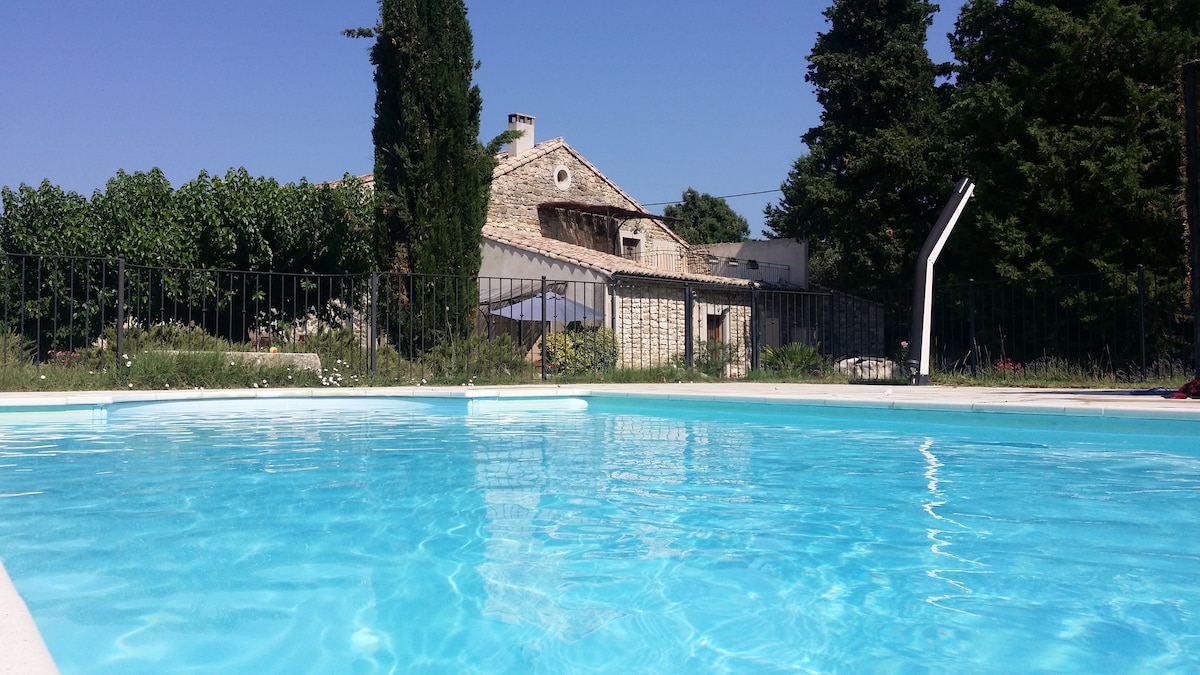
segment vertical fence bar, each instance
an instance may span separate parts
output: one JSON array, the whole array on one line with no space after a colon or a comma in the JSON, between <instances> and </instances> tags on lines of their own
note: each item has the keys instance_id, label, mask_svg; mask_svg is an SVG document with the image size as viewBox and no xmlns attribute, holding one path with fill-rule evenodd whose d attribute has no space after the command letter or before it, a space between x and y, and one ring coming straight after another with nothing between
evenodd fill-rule
<instances>
[{"instance_id":1,"label":"vertical fence bar","mask_svg":"<svg viewBox=\"0 0 1200 675\"><path fill-rule=\"evenodd\" d=\"M124 316L125 306L125 260L123 255L119 255L117 261L117 295L116 318L116 353L118 356L124 352L123 348L124 344L124 326L125 320Z\"/></svg>"},{"instance_id":2,"label":"vertical fence bar","mask_svg":"<svg viewBox=\"0 0 1200 675\"><path fill-rule=\"evenodd\" d=\"M1200 60L1185 63L1183 67L1183 92L1185 120L1187 218L1188 216L1191 268L1191 299L1193 326L1193 377L1200 380L1200 99L1200 76Z\"/></svg>"},{"instance_id":3,"label":"vertical fence bar","mask_svg":"<svg viewBox=\"0 0 1200 675\"><path fill-rule=\"evenodd\" d=\"M693 314L693 290L690 284L685 284L684 293L684 318L685 328L684 335L685 343L684 350L686 367L691 370L694 366L694 337Z\"/></svg>"},{"instance_id":4,"label":"vertical fence bar","mask_svg":"<svg viewBox=\"0 0 1200 675\"><path fill-rule=\"evenodd\" d=\"M751 351L750 368L753 372L759 369L760 361L760 350L761 346L760 337L760 314L758 305L759 301L759 287L756 285L751 287L750 300L750 333Z\"/></svg>"},{"instance_id":5,"label":"vertical fence bar","mask_svg":"<svg viewBox=\"0 0 1200 675\"><path fill-rule=\"evenodd\" d=\"M548 335L547 310L547 279L545 275L541 276L540 296L541 302L539 319L541 335L540 364L540 375L542 380L548 379L548 352L547 339Z\"/></svg>"},{"instance_id":6,"label":"vertical fence bar","mask_svg":"<svg viewBox=\"0 0 1200 675\"><path fill-rule=\"evenodd\" d=\"M1147 377L1146 329L1145 313L1146 291L1144 265L1139 264L1137 268L1138 274L1137 278L1138 294L1138 314L1141 378L1144 381Z\"/></svg>"},{"instance_id":7,"label":"vertical fence bar","mask_svg":"<svg viewBox=\"0 0 1200 675\"><path fill-rule=\"evenodd\" d=\"M610 305L611 309L610 320L610 327L615 334L617 330L617 312L618 308L617 283L614 282L609 285L610 295Z\"/></svg>"},{"instance_id":8,"label":"vertical fence bar","mask_svg":"<svg viewBox=\"0 0 1200 675\"><path fill-rule=\"evenodd\" d=\"M21 265L19 293L19 302L18 304L20 317L17 332L19 336L24 334L27 319L26 310L27 305L26 288L28 272L27 268L28 264L28 258L24 256L21 259ZM34 364L37 362L35 353L34 358Z\"/></svg>"},{"instance_id":9,"label":"vertical fence bar","mask_svg":"<svg viewBox=\"0 0 1200 675\"><path fill-rule=\"evenodd\" d=\"M372 272L370 279L368 302L370 315L368 328L369 350L369 370L372 375L377 375L377 301L379 276L377 272Z\"/></svg>"},{"instance_id":10,"label":"vertical fence bar","mask_svg":"<svg viewBox=\"0 0 1200 675\"><path fill-rule=\"evenodd\" d=\"M69 287L69 304L68 335L66 351L73 352L75 348L75 321L76 309L79 303L76 294L76 259L71 257L69 267L70 271Z\"/></svg>"},{"instance_id":11,"label":"vertical fence bar","mask_svg":"<svg viewBox=\"0 0 1200 675\"><path fill-rule=\"evenodd\" d=\"M105 296L105 290L109 265L111 261L107 259L100 259L98 263L100 270L98 279L97 302L99 318L96 335L101 338L103 337L106 324L105 319L105 311L106 307ZM101 348L99 359L101 368L105 362L104 350Z\"/></svg>"},{"instance_id":12,"label":"vertical fence bar","mask_svg":"<svg viewBox=\"0 0 1200 675\"><path fill-rule=\"evenodd\" d=\"M969 353L969 365L971 376L976 378L978 370L978 346L976 331L975 281L971 277L968 284L968 309Z\"/></svg>"}]
</instances>

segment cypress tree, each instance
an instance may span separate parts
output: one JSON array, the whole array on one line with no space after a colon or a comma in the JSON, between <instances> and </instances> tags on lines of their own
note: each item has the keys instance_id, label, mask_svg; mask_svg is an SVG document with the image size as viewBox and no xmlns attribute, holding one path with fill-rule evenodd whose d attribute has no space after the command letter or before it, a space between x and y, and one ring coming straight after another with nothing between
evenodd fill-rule
<instances>
[{"instance_id":1,"label":"cypress tree","mask_svg":"<svg viewBox=\"0 0 1200 675\"><path fill-rule=\"evenodd\" d=\"M1004 278L1027 279L1078 273L1131 271L1139 264L1183 278L1184 259L1181 201L1181 63L1200 54L1200 4L1193 0L987 0L967 3L960 15L952 45L959 62L953 124L966 152L967 171L977 180L977 197L964 219L964 236L951 241L947 251L957 251L975 270L988 270Z\"/></svg>"},{"instance_id":2,"label":"cypress tree","mask_svg":"<svg viewBox=\"0 0 1200 675\"><path fill-rule=\"evenodd\" d=\"M375 180L377 219L386 237L381 260L395 271L424 275L447 275L454 280L422 277L417 281L423 288L418 300L414 285L407 291L416 311L439 306L438 317L426 317L422 325L435 324L461 334L477 301L475 288L481 260L481 230L486 218L489 186L494 160L478 140L482 102L478 86L471 85L474 62L471 32L463 0L381 0L381 23L370 32L376 39L370 53L377 90L373 136L375 148Z\"/></svg>"},{"instance_id":3,"label":"cypress tree","mask_svg":"<svg viewBox=\"0 0 1200 675\"><path fill-rule=\"evenodd\" d=\"M954 181L945 133L946 85L938 86L938 76L948 73L948 65L934 65L925 48L926 32L938 7L924 0L835 0L825 13L830 29L820 34L810 55L806 81L813 85L823 110L820 124L801 137L809 151L798 159L783 186L784 197L766 210L767 224L776 236L807 238L813 255L810 272L814 282L849 290L895 287L911 283L912 264Z\"/></svg>"}]
</instances>

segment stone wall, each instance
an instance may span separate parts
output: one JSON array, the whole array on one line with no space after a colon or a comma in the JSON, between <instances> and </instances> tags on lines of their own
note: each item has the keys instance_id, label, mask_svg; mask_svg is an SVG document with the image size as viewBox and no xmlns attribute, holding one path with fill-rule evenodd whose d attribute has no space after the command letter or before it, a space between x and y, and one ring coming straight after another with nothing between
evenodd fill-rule
<instances>
[{"instance_id":1,"label":"stone wall","mask_svg":"<svg viewBox=\"0 0 1200 675\"><path fill-rule=\"evenodd\" d=\"M667 364L673 357L684 352L684 326L685 317L684 290L683 286L621 283L615 290L617 298L617 336L619 348L618 369L644 369Z\"/></svg>"},{"instance_id":2,"label":"stone wall","mask_svg":"<svg viewBox=\"0 0 1200 675\"><path fill-rule=\"evenodd\" d=\"M685 286L631 282L625 281L616 288L617 304L617 336L619 348L618 368L645 369L682 361L687 345ZM709 337L709 322L711 316L720 333L718 341L730 346L731 361L724 371L725 376L739 377L749 370L751 322L750 292L720 291L698 288L693 291L692 325L691 329L694 358L699 358Z\"/></svg>"}]
</instances>

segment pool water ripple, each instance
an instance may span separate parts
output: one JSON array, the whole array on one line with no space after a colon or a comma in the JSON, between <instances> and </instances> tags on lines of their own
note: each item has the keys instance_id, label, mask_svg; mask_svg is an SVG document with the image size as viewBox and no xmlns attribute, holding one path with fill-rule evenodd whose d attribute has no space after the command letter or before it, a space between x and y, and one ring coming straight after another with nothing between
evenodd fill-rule
<instances>
[{"instance_id":1,"label":"pool water ripple","mask_svg":"<svg viewBox=\"0 0 1200 675\"><path fill-rule=\"evenodd\" d=\"M105 424L5 428L0 445L0 554L64 672L542 672L1176 672L1200 668L1200 593L1193 582L1200 546L1190 533L1200 513L1200 449L1194 439L999 426L931 425L905 412L851 421L737 405L717 410L643 402L539 407L533 411L450 402L367 406L357 403L306 410L188 408L113 410Z\"/></svg>"}]
</instances>

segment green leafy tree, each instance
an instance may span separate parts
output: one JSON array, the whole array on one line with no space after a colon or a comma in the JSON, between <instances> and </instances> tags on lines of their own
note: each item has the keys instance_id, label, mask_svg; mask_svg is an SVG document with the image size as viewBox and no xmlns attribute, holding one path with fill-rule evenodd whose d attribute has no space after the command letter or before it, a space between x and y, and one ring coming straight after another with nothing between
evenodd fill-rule
<instances>
[{"instance_id":1,"label":"green leafy tree","mask_svg":"<svg viewBox=\"0 0 1200 675\"><path fill-rule=\"evenodd\" d=\"M682 193L682 203L669 205L664 208L664 216L683 219L681 223L672 223L671 228L681 237L692 244L731 242L746 241L749 237L750 231L748 221L733 210L723 198L715 197L707 193L700 193L690 187Z\"/></svg>"},{"instance_id":2,"label":"green leafy tree","mask_svg":"<svg viewBox=\"0 0 1200 675\"><path fill-rule=\"evenodd\" d=\"M967 170L978 183L977 196L963 218L965 228L950 241L947 251L975 271L991 271L1004 278L1027 279L1076 273L1130 271L1138 264L1183 276L1181 138L1182 131L1180 65L1200 55L1200 4L1194 0L1007 0L967 3L959 17L952 46L959 61L953 123L966 154Z\"/></svg>"},{"instance_id":3,"label":"green leafy tree","mask_svg":"<svg viewBox=\"0 0 1200 675\"><path fill-rule=\"evenodd\" d=\"M395 271L452 276L456 281L423 279L422 304L440 308L438 317L423 317L418 323L461 334L467 329L470 312L477 300L474 289L481 261L482 228L486 219L491 174L495 160L478 140L482 102L479 87L472 85L474 62L472 36L463 0L381 0L381 19L375 28L346 31L348 35L376 37L370 53L377 91L373 137L375 145L375 181L377 218L387 236L382 260ZM410 300L418 290L409 289Z\"/></svg>"},{"instance_id":4,"label":"green leafy tree","mask_svg":"<svg viewBox=\"0 0 1200 675\"><path fill-rule=\"evenodd\" d=\"M298 273L352 273L369 271L374 265L375 239L369 190L358 179L348 176L335 185L312 185L303 180L298 184L279 185L274 179L252 176L243 168L229 170L224 177L211 177L205 172L179 188L175 195L176 206L181 218L190 228L188 235L198 248L199 266L213 269L246 270Z\"/></svg>"},{"instance_id":5,"label":"green leafy tree","mask_svg":"<svg viewBox=\"0 0 1200 675\"><path fill-rule=\"evenodd\" d=\"M767 225L774 236L808 239L814 256L809 273L814 282L850 290L892 287L911 283L912 263L954 183L944 111L949 93L947 86L938 84L938 76L948 73L948 66L932 63L925 46L926 32L938 7L924 0L835 0L825 13L830 29L820 34L810 56L806 80L814 86L823 111L820 124L801 137L809 151L797 160L782 187L784 197L765 211Z\"/></svg>"},{"instance_id":6,"label":"green leafy tree","mask_svg":"<svg viewBox=\"0 0 1200 675\"><path fill-rule=\"evenodd\" d=\"M91 202L103 230L111 234L111 239L100 251L101 255L121 254L132 264L149 266L182 268L193 267L196 261L196 242L189 236L189 228L181 218L174 201L174 190L161 170L155 168L148 172L137 172L130 174L120 171L106 183L104 191L94 193Z\"/></svg>"},{"instance_id":7,"label":"green leafy tree","mask_svg":"<svg viewBox=\"0 0 1200 675\"><path fill-rule=\"evenodd\" d=\"M101 227L90 202L79 193L65 191L45 180L36 189L23 184L15 190L5 187L0 192L2 207L0 214L0 252L11 254L78 256L101 256L111 240L111 234Z\"/></svg>"},{"instance_id":8,"label":"green leafy tree","mask_svg":"<svg viewBox=\"0 0 1200 675\"><path fill-rule=\"evenodd\" d=\"M182 186L175 195L181 217L191 228L190 235L196 243L201 266L214 269L275 271L273 248L267 234L280 230L272 204L272 194L280 188L274 180L253 178L244 168L229 170L224 177L211 177L204 171L194 180Z\"/></svg>"},{"instance_id":9,"label":"green leafy tree","mask_svg":"<svg viewBox=\"0 0 1200 675\"><path fill-rule=\"evenodd\" d=\"M375 270L375 254L378 247L370 189L357 178L347 175L334 188L328 185L314 186L303 183L285 186L285 196L291 210L302 215L303 227L297 228L284 251L295 270L323 273L361 273Z\"/></svg>"}]
</instances>

